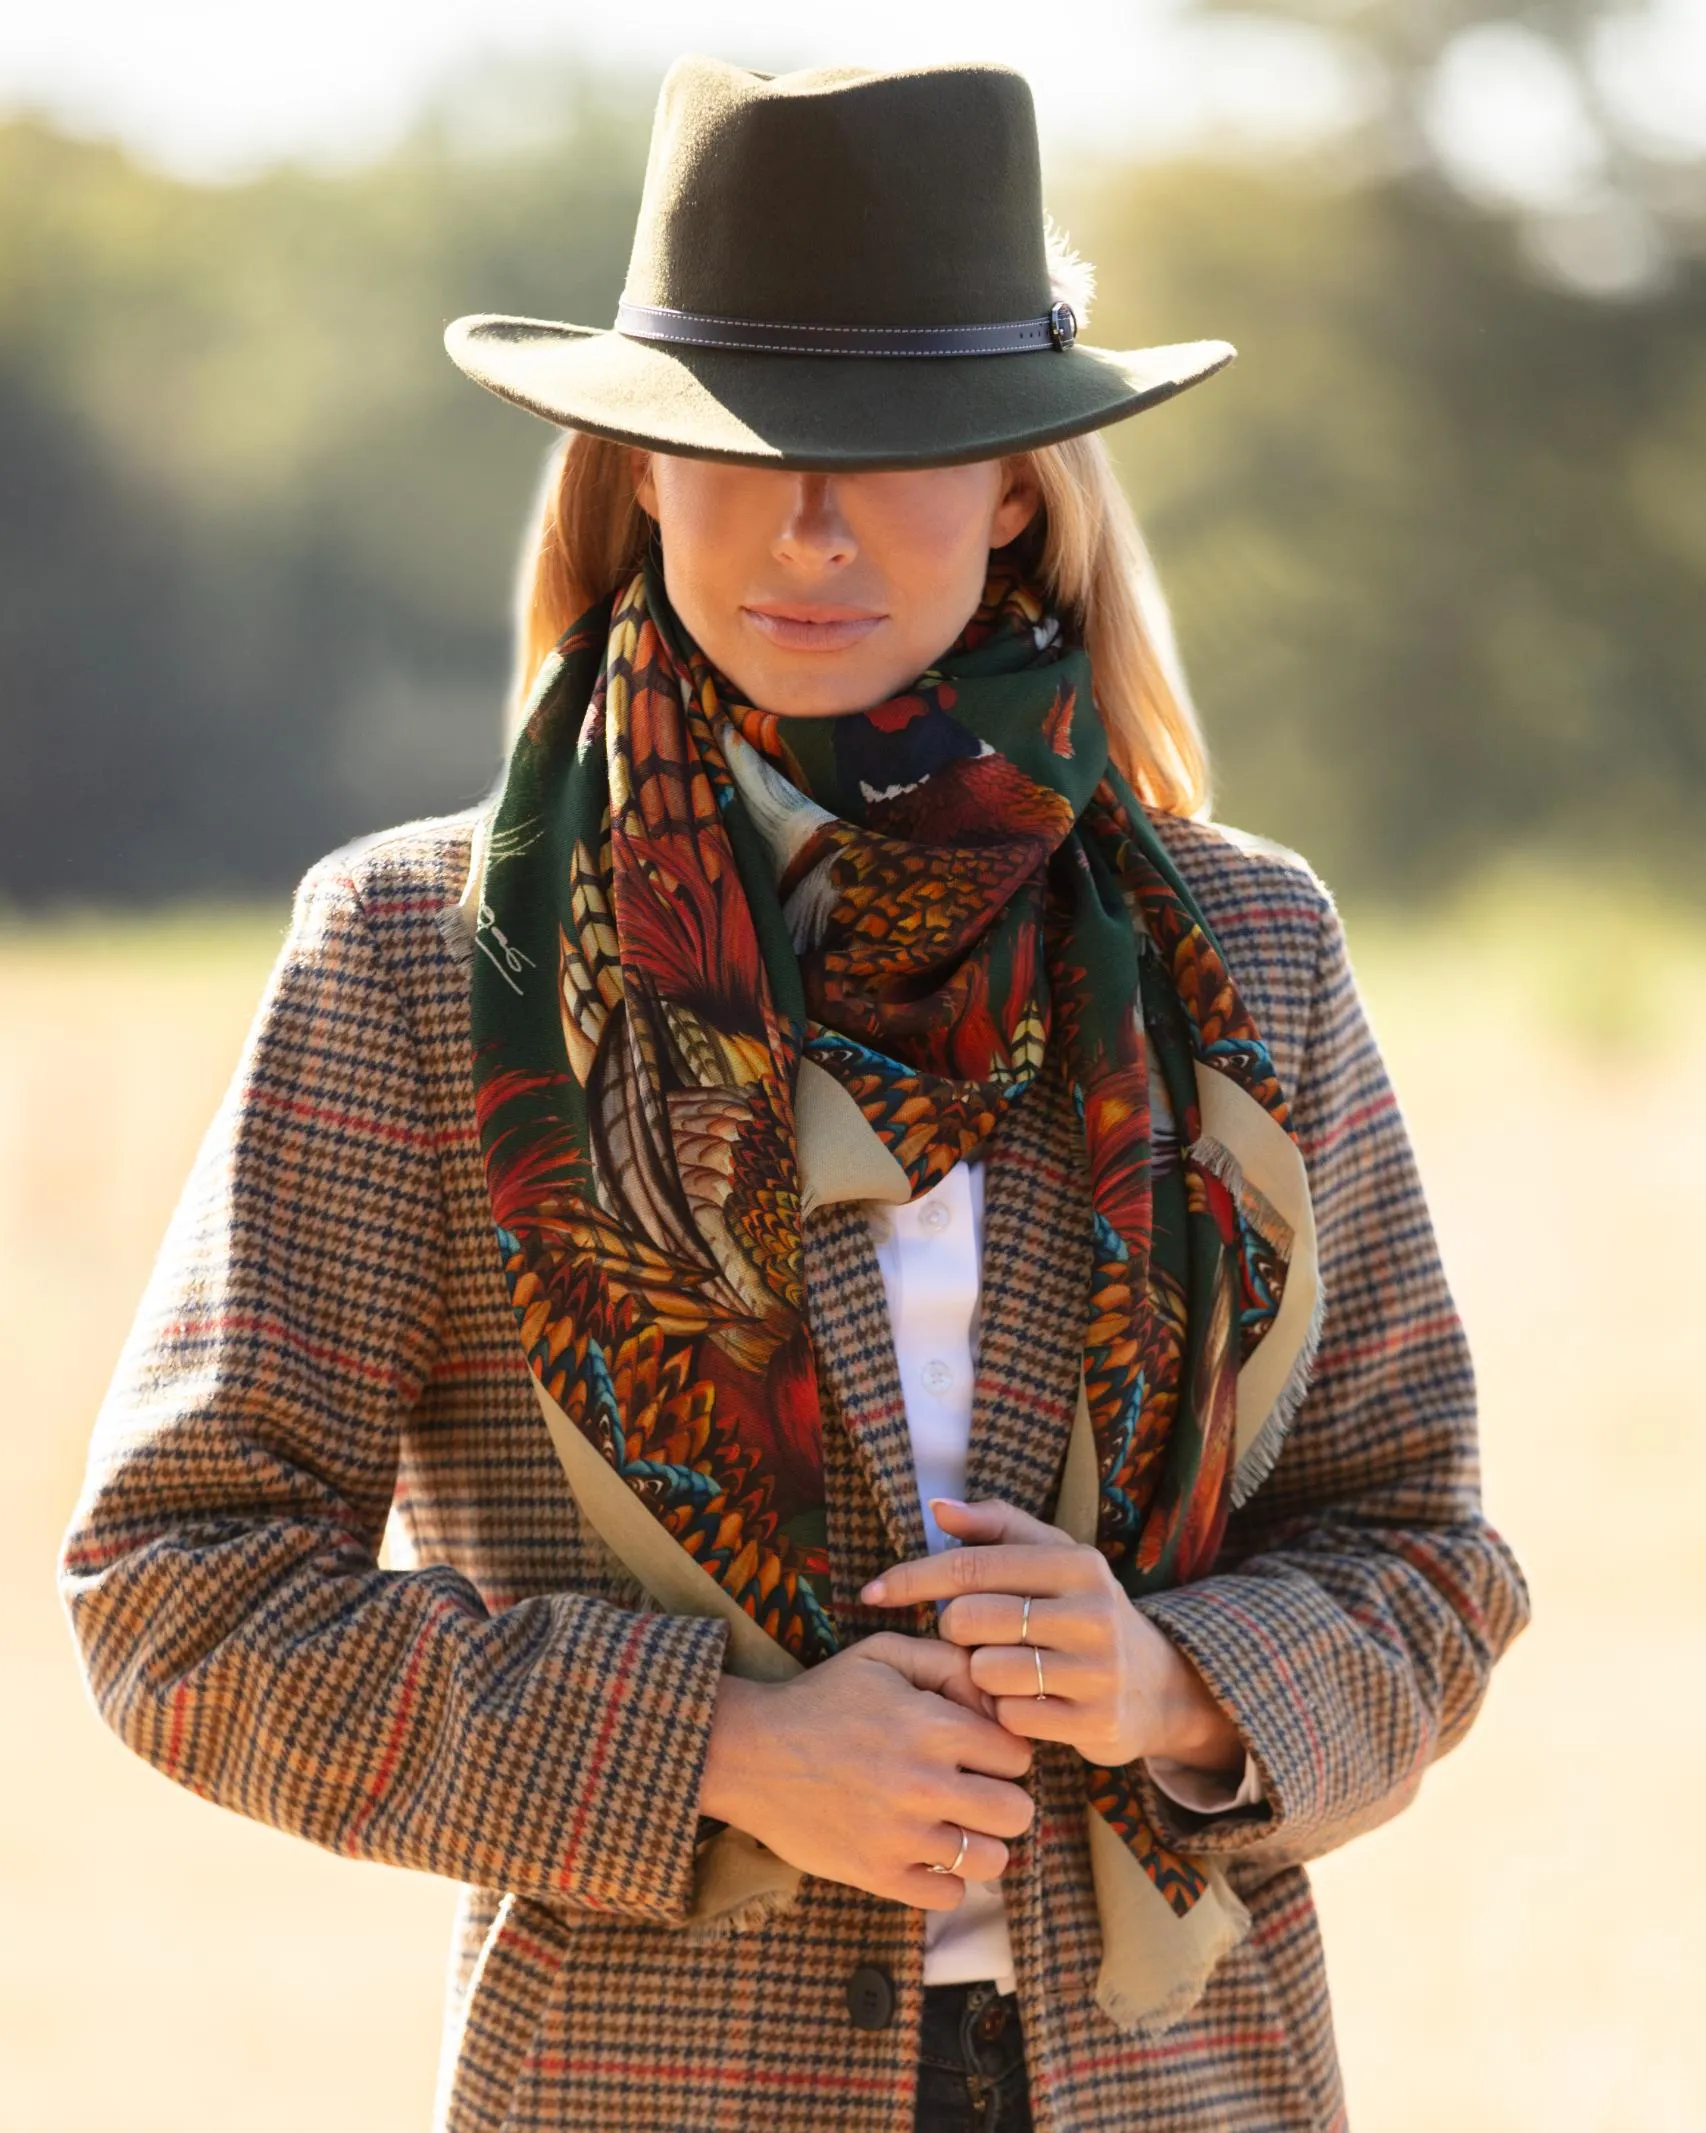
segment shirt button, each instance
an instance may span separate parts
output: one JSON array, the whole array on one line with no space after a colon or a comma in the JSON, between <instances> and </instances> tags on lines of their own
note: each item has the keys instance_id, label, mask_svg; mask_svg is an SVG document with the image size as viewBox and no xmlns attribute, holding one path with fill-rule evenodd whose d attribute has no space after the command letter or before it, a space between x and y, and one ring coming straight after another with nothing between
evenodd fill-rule
<instances>
[{"instance_id":1,"label":"shirt button","mask_svg":"<svg viewBox=\"0 0 1706 2133\"><path fill-rule=\"evenodd\" d=\"M921 1211L919 1218L920 1226L929 1232L940 1232L948 1226L952 1218L950 1208L938 1201L930 1201Z\"/></svg>"},{"instance_id":2,"label":"shirt button","mask_svg":"<svg viewBox=\"0 0 1706 2133\"><path fill-rule=\"evenodd\" d=\"M853 2024L864 2030L880 2030L890 2025L894 2019L896 1998L893 1982L887 1970L877 1965L861 1965L849 1977L846 1988L847 2007Z\"/></svg>"},{"instance_id":3,"label":"shirt button","mask_svg":"<svg viewBox=\"0 0 1706 2133\"><path fill-rule=\"evenodd\" d=\"M954 1381L954 1372L948 1363L939 1358L932 1358L923 1365L920 1374L922 1384L930 1393L939 1394L946 1392Z\"/></svg>"}]
</instances>

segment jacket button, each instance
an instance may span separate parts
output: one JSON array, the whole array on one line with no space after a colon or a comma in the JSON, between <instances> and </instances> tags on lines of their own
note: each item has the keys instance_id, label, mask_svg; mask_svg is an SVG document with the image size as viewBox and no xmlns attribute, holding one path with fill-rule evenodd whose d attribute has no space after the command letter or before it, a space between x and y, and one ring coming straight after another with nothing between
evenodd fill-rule
<instances>
[{"instance_id":1,"label":"jacket button","mask_svg":"<svg viewBox=\"0 0 1706 2133\"><path fill-rule=\"evenodd\" d=\"M846 1989L847 2004L853 2024L864 2030L875 2031L888 2027L894 2019L896 2000L892 1979L884 1968L874 1965L861 1965L849 1977Z\"/></svg>"}]
</instances>

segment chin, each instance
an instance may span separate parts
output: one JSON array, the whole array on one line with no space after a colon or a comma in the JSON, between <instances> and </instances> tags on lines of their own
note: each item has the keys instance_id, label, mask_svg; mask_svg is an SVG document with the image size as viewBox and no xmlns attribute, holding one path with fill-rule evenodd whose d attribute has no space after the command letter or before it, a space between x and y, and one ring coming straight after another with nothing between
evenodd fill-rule
<instances>
[{"instance_id":1,"label":"chin","mask_svg":"<svg viewBox=\"0 0 1706 2133\"><path fill-rule=\"evenodd\" d=\"M749 693L755 706L773 713L792 716L831 716L862 710L884 701L894 692L880 680L873 684L848 675L823 672L821 655L813 655L805 671L775 672L756 678L759 686Z\"/></svg>"}]
</instances>

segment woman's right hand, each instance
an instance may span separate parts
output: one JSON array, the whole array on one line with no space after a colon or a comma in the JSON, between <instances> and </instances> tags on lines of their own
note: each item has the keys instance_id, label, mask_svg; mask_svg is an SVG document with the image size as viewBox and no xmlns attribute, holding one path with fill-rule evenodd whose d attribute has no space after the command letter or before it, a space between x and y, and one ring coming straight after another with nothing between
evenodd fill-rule
<instances>
[{"instance_id":1,"label":"woman's right hand","mask_svg":"<svg viewBox=\"0 0 1706 2133\"><path fill-rule=\"evenodd\" d=\"M699 1812L738 1826L801 1870L924 1909L954 1909L963 1898L964 1881L996 1878L1008 1865L1008 1841L1028 1829L1034 1810L1030 1795L1014 1781L1030 1768L1033 1745L986 1715L983 1695L970 1680L968 1651L941 1640L879 1631L783 1683L757 1683L729 1674L722 1680L699 1801ZM931 1873L928 1862L951 1863L964 1827L971 1837L957 1875Z\"/></svg>"}]
</instances>

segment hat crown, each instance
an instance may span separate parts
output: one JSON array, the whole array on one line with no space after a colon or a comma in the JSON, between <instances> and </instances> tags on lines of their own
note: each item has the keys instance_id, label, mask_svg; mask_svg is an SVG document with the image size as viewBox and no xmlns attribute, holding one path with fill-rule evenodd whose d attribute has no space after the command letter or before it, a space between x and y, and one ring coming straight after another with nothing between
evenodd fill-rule
<instances>
[{"instance_id":1,"label":"hat crown","mask_svg":"<svg viewBox=\"0 0 1706 2133\"><path fill-rule=\"evenodd\" d=\"M624 301L754 322L892 328L998 323L1046 313L1051 302L1034 106L1025 77L999 65L953 65L889 72L835 66L770 77L695 54L673 65L660 91Z\"/></svg>"}]
</instances>

